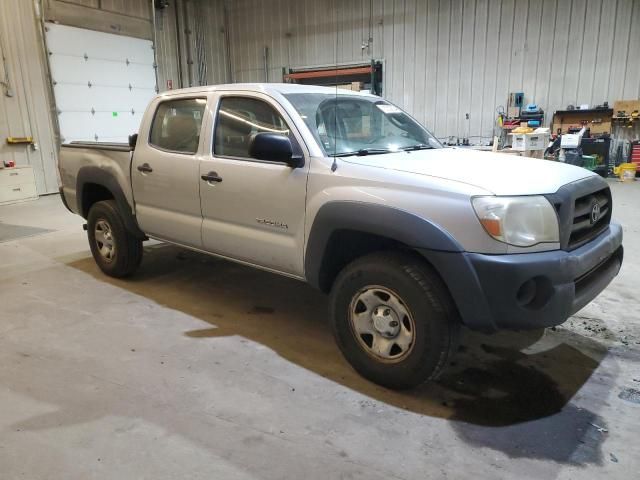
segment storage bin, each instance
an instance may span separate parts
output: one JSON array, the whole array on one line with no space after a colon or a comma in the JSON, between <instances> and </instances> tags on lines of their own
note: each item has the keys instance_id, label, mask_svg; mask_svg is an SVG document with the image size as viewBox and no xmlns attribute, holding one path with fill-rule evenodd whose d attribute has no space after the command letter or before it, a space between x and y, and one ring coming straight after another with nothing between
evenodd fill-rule
<instances>
[{"instance_id":1,"label":"storage bin","mask_svg":"<svg viewBox=\"0 0 640 480\"><path fill-rule=\"evenodd\" d=\"M614 168L614 174L619 176L620 181L634 181L636 172L636 165L633 163L624 163Z\"/></svg>"},{"instance_id":2,"label":"storage bin","mask_svg":"<svg viewBox=\"0 0 640 480\"><path fill-rule=\"evenodd\" d=\"M517 151L538 150L545 150L549 142L549 133L533 133L515 134L512 134L512 149Z\"/></svg>"},{"instance_id":3,"label":"storage bin","mask_svg":"<svg viewBox=\"0 0 640 480\"><path fill-rule=\"evenodd\" d=\"M583 163L582 164L583 168L590 170L594 170L597 166L597 156L593 155L582 155L582 159Z\"/></svg>"}]
</instances>

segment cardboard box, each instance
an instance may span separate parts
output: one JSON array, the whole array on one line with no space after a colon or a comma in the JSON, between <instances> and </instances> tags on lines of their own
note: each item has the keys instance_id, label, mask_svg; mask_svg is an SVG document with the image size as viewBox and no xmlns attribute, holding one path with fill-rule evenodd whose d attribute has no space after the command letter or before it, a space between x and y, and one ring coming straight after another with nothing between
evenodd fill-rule
<instances>
[{"instance_id":1,"label":"cardboard box","mask_svg":"<svg viewBox=\"0 0 640 480\"><path fill-rule=\"evenodd\" d=\"M528 133L526 134L508 134L512 136L512 149L517 151L540 150L545 150L549 142L549 133Z\"/></svg>"}]
</instances>

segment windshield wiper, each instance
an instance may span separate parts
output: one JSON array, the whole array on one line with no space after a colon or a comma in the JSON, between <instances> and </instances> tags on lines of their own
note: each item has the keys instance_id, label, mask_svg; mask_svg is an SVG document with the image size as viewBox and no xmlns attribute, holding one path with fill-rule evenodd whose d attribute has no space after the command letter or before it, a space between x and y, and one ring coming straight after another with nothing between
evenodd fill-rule
<instances>
[{"instance_id":1,"label":"windshield wiper","mask_svg":"<svg viewBox=\"0 0 640 480\"><path fill-rule=\"evenodd\" d=\"M403 151L413 151L427 149L431 149L435 148L431 146L426 144L418 144L414 145L402 148Z\"/></svg>"},{"instance_id":2,"label":"windshield wiper","mask_svg":"<svg viewBox=\"0 0 640 480\"><path fill-rule=\"evenodd\" d=\"M334 157L358 156L392 153L393 151L388 149L370 148L364 148L356 151L336 153L330 156Z\"/></svg>"}]
</instances>

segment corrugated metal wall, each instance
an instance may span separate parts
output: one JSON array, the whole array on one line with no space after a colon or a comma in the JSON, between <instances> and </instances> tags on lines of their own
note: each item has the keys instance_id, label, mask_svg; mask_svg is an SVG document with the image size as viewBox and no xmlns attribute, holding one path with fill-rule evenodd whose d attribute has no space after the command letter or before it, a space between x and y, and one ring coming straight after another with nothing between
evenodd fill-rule
<instances>
[{"instance_id":1,"label":"corrugated metal wall","mask_svg":"<svg viewBox=\"0 0 640 480\"><path fill-rule=\"evenodd\" d=\"M180 88L179 80L180 76L179 71L177 43L176 42L177 34L175 16L176 7L175 2L171 2L168 8L155 11L156 19L156 51L158 70L158 85L160 92L167 89L167 81L171 80L173 83L173 88Z\"/></svg>"},{"instance_id":2,"label":"corrugated metal wall","mask_svg":"<svg viewBox=\"0 0 640 480\"><path fill-rule=\"evenodd\" d=\"M226 83L231 81L228 62L227 47L225 33L225 11L223 2L220 0L199 0L203 16L204 34L205 43L204 48L207 66L207 84L214 84Z\"/></svg>"},{"instance_id":3,"label":"corrugated metal wall","mask_svg":"<svg viewBox=\"0 0 640 480\"><path fill-rule=\"evenodd\" d=\"M527 101L537 103L549 113L568 104L595 103L640 97L640 0L187 0L173 0L167 9L156 12L156 28L159 87L164 91L170 78L175 88L188 85L187 76L190 67L192 84L250 81L282 81L282 68L365 62L372 58L384 61L384 95L416 116L439 136L471 136L474 141L493 135L496 106L505 106L509 91L525 91ZM31 164L35 167L39 193L56 191L56 159L55 130L50 108L46 70L34 5L31 0L1 0L0 5L0 36L14 98L0 93L0 159L15 158L19 164ZM47 18L62 23L151 39L151 0L42 0ZM40 150L6 145L4 137L34 135ZM182 45L182 62L178 61L178 34ZM176 9L188 14L176 23ZM186 45L190 45L191 64L187 63ZM265 46L268 54L268 72L264 67ZM0 77L4 77L4 67L0 66Z\"/></svg>"},{"instance_id":4,"label":"corrugated metal wall","mask_svg":"<svg viewBox=\"0 0 640 480\"><path fill-rule=\"evenodd\" d=\"M167 8L156 11L156 27L158 74L158 83L161 91L167 90L169 79L175 88L194 86L199 85L224 83L229 81L224 25L224 9L222 0L176 0L171 2ZM178 34L180 38L180 47L178 47Z\"/></svg>"},{"instance_id":5,"label":"corrugated metal wall","mask_svg":"<svg viewBox=\"0 0 640 480\"><path fill-rule=\"evenodd\" d=\"M384 61L384 96L409 111L441 137L451 136L489 138L493 135L497 106L506 106L508 92L524 90L526 102L538 103L548 113L547 122L555 109L586 103L592 105L640 96L640 0L236 0L228 3L233 81L265 81L263 47L269 48L269 81L280 81L282 68L366 61L370 58Z\"/></svg>"},{"instance_id":6,"label":"corrugated metal wall","mask_svg":"<svg viewBox=\"0 0 640 480\"><path fill-rule=\"evenodd\" d=\"M1 0L0 5L0 60L3 55L6 62L0 62L0 80L4 81L6 74L12 95L7 97L7 89L0 84L0 160L14 160L19 165L31 165L34 169L38 194L56 192L58 188L55 166L57 150L50 106L44 55L39 28L32 2L20 0ZM37 150L25 145L6 145L7 136L25 137L32 136L37 144Z\"/></svg>"},{"instance_id":7,"label":"corrugated metal wall","mask_svg":"<svg viewBox=\"0 0 640 480\"><path fill-rule=\"evenodd\" d=\"M151 17L150 13L151 11L151 1L147 0L100 0L99 3L101 9L106 11L115 12L130 16L133 16L149 20Z\"/></svg>"}]
</instances>

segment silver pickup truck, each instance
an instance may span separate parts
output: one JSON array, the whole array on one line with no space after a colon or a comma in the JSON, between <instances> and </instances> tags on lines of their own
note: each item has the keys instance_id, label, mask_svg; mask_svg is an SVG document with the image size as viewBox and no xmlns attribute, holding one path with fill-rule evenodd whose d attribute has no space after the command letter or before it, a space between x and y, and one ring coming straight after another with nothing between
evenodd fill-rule
<instances>
[{"instance_id":1,"label":"silver pickup truck","mask_svg":"<svg viewBox=\"0 0 640 480\"><path fill-rule=\"evenodd\" d=\"M555 162L444 147L422 126L396 106L376 96L320 87L280 84L235 84L170 91L154 97L129 144L72 143L62 146L60 157L61 197L69 210L86 218L89 244L96 262L105 274L120 277L132 274L142 260L142 243L149 237L299 279L330 295L330 320L337 343L349 362L366 378L391 388L408 388L437 377L454 351L460 326L488 332L504 329L529 329L559 325L599 294L619 272L623 256L621 226L612 222L612 196L605 180L584 169Z\"/></svg>"}]
</instances>

